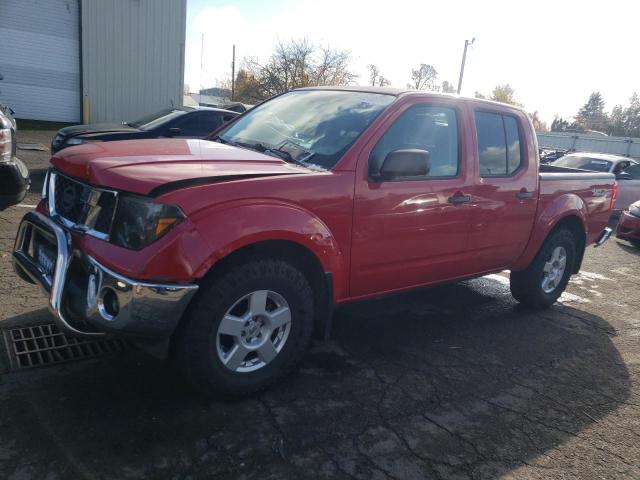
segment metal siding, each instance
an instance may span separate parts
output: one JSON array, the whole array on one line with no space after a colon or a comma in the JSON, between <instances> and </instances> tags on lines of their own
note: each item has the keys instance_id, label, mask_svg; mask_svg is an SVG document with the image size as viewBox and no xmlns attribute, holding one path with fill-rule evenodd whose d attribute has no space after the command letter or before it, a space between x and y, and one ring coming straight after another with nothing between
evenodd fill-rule
<instances>
[{"instance_id":1,"label":"metal siding","mask_svg":"<svg viewBox=\"0 0 640 480\"><path fill-rule=\"evenodd\" d=\"M537 136L540 148L553 148L583 152L592 152L614 154L636 158L640 158L640 138L617 137L601 136L591 136L587 134L575 133L564 134L550 132L552 133L538 133Z\"/></svg>"},{"instance_id":2,"label":"metal siding","mask_svg":"<svg viewBox=\"0 0 640 480\"><path fill-rule=\"evenodd\" d=\"M79 0L0 0L0 37L2 41L0 52L0 72L5 78L0 84L0 100L13 108L17 118L25 118L42 120L76 122L80 120L79 18Z\"/></svg>"},{"instance_id":3,"label":"metal siding","mask_svg":"<svg viewBox=\"0 0 640 480\"><path fill-rule=\"evenodd\" d=\"M182 104L184 68L184 49L186 22L186 0L82 0L82 37L83 93L88 99L91 122L120 121L131 120L160 109Z\"/></svg>"}]
</instances>

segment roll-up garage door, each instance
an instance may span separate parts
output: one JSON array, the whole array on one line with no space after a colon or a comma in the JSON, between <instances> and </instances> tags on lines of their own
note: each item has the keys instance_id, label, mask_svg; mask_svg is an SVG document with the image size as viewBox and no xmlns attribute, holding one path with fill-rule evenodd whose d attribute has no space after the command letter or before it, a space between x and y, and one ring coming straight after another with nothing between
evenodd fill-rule
<instances>
[{"instance_id":1,"label":"roll-up garage door","mask_svg":"<svg viewBox=\"0 0 640 480\"><path fill-rule=\"evenodd\" d=\"M69 122L80 122L80 87L79 0L0 0L0 73L4 78L0 83L0 103L8 104L15 111L16 118Z\"/></svg>"}]
</instances>

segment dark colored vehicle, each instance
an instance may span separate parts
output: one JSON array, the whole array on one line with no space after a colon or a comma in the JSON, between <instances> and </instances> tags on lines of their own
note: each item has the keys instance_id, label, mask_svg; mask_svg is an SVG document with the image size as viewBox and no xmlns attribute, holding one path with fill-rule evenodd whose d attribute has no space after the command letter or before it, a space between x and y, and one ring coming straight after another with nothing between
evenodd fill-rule
<instances>
[{"instance_id":1,"label":"dark colored vehicle","mask_svg":"<svg viewBox=\"0 0 640 480\"><path fill-rule=\"evenodd\" d=\"M30 186L29 172L24 163L16 157L16 123L9 108L0 109L0 210L3 210L10 206L21 202L24 198Z\"/></svg>"},{"instance_id":2,"label":"dark colored vehicle","mask_svg":"<svg viewBox=\"0 0 640 480\"><path fill-rule=\"evenodd\" d=\"M13 257L19 276L43 287L57 323L67 331L91 336L113 334L166 343L185 377L199 390L244 395L268 386L292 369L302 357L312 334L327 335L334 306L404 290L467 279L509 269L514 299L533 308L549 307L562 295L571 275L579 271L586 246L602 244L612 232L606 227L616 195L615 175L539 166L537 141L531 120L522 109L494 102L430 93L392 89L325 87L295 90L262 103L213 133L209 140L162 139L89 144L63 150L52 157L43 199L35 211L26 214L18 230Z\"/></svg>"},{"instance_id":3,"label":"dark colored vehicle","mask_svg":"<svg viewBox=\"0 0 640 480\"><path fill-rule=\"evenodd\" d=\"M243 113L249 110L255 106L256 105L242 103L240 102L232 102L227 104L221 105L221 108L232 111L240 113Z\"/></svg>"},{"instance_id":4,"label":"dark colored vehicle","mask_svg":"<svg viewBox=\"0 0 640 480\"><path fill-rule=\"evenodd\" d=\"M52 140L50 152L54 153L66 147L92 142L158 138L162 137L183 138L203 138L239 114L228 110L203 107L181 107L166 109L130 122L125 122L121 124L96 124L69 126L58 131Z\"/></svg>"},{"instance_id":5,"label":"dark colored vehicle","mask_svg":"<svg viewBox=\"0 0 640 480\"><path fill-rule=\"evenodd\" d=\"M629 241L631 243L636 247L640 249L640 201L637 201L629 206L629 209L623 212L620 217L616 232L617 238Z\"/></svg>"},{"instance_id":6,"label":"dark colored vehicle","mask_svg":"<svg viewBox=\"0 0 640 480\"><path fill-rule=\"evenodd\" d=\"M560 158L568 153L567 151L563 150L548 149L540 148L540 164L550 163Z\"/></svg>"}]
</instances>

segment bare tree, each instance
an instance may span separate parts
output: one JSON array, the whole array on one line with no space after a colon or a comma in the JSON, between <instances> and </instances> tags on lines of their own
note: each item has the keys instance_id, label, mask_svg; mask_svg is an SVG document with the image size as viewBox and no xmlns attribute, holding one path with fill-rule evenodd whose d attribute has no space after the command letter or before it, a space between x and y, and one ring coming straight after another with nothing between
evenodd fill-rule
<instances>
[{"instance_id":1,"label":"bare tree","mask_svg":"<svg viewBox=\"0 0 640 480\"><path fill-rule=\"evenodd\" d=\"M374 64L369 64L367 67L369 71L369 80L371 86L377 86L382 87L389 86L391 83L389 79L383 76L380 72L379 68Z\"/></svg>"},{"instance_id":2,"label":"bare tree","mask_svg":"<svg viewBox=\"0 0 640 480\"><path fill-rule=\"evenodd\" d=\"M381 75L380 75L378 79L378 86L381 87L391 86L391 81L387 78Z\"/></svg>"},{"instance_id":3,"label":"bare tree","mask_svg":"<svg viewBox=\"0 0 640 480\"><path fill-rule=\"evenodd\" d=\"M263 64L259 62L257 58L245 58L243 62L244 76L243 80L250 81L251 86L249 90L252 96L252 101L259 101L295 88L323 85L347 85L353 82L357 76L349 70L350 52L333 48L329 46L315 46L308 39L304 38L286 43L281 42L276 45L270 58ZM238 98L245 98L238 93ZM239 78L235 81L238 85Z\"/></svg>"},{"instance_id":4,"label":"bare tree","mask_svg":"<svg viewBox=\"0 0 640 480\"><path fill-rule=\"evenodd\" d=\"M350 85L358 76L349 71L350 52L342 50L336 50L328 46L319 46L319 59L312 63L311 68L311 76L310 80L313 85Z\"/></svg>"},{"instance_id":5,"label":"bare tree","mask_svg":"<svg viewBox=\"0 0 640 480\"><path fill-rule=\"evenodd\" d=\"M370 64L366 67L369 71L369 75L370 85L372 86L376 86L378 81L378 77L380 76L379 68L374 64Z\"/></svg>"},{"instance_id":6,"label":"bare tree","mask_svg":"<svg viewBox=\"0 0 640 480\"><path fill-rule=\"evenodd\" d=\"M456 87L450 82L449 83L446 79L442 83L441 88L441 92L444 93L456 93L457 91Z\"/></svg>"},{"instance_id":7,"label":"bare tree","mask_svg":"<svg viewBox=\"0 0 640 480\"><path fill-rule=\"evenodd\" d=\"M418 90L435 90L436 84L435 84L438 74L435 68L431 65L425 64L421 64L418 69L412 69L411 79L411 83L407 84L408 88L412 88Z\"/></svg>"}]
</instances>

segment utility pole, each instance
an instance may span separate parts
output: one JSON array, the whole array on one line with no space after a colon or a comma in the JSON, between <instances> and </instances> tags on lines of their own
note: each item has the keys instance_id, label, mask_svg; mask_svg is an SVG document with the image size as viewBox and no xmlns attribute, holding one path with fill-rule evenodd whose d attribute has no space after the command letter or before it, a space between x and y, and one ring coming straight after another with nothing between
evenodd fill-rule
<instances>
[{"instance_id":1,"label":"utility pole","mask_svg":"<svg viewBox=\"0 0 640 480\"><path fill-rule=\"evenodd\" d=\"M475 41L475 36L471 41L467 40L465 40L464 48L463 53L460 71L457 93L460 94L462 85L463 78L466 59L467 49L469 45L473 45Z\"/></svg>"},{"instance_id":2,"label":"utility pole","mask_svg":"<svg viewBox=\"0 0 640 480\"><path fill-rule=\"evenodd\" d=\"M204 37L204 33L202 33L201 38L201 58L199 83L200 83L199 87L198 98L198 102L200 105L201 99L202 81L203 61L203 53Z\"/></svg>"},{"instance_id":3,"label":"utility pole","mask_svg":"<svg viewBox=\"0 0 640 480\"><path fill-rule=\"evenodd\" d=\"M233 44L232 55L232 65L231 63L232 70L231 91L231 101L234 101L235 87L235 44Z\"/></svg>"}]
</instances>

